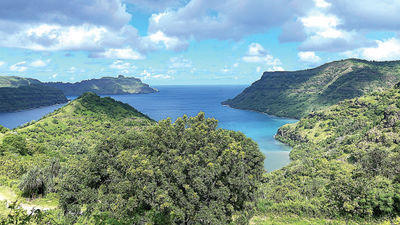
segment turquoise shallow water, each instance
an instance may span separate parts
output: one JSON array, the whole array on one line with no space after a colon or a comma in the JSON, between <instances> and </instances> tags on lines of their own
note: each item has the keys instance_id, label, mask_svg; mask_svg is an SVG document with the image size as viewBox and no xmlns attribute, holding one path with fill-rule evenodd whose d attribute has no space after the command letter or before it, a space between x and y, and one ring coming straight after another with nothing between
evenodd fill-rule
<instances>
[{"instance_id":1,"label":"turquoise shallow water","mask_svg":"<svg viewBox=\"0 0 400 225\"><path fill-rule=\"evenodd\" d=\"M219 120L219 126L222 128L240 131L257 142L262 152L266 155L265 168L268 171L276 170L288 164L290 162L288 154L291 148L275 140L273 137L279 127L285 124L296 122L296 120L275 117L256 112L235 109L219 104L225 99L232 98L241 92L247 86L155 86L160 92L151 94L129 95L116 95L110 96L117 100L127 103L156 120L160 120L169 117L173 120L185 114L191 116L195 116L201 111L205 112L207 117L213 117ZM62 106L61 105L47 107L11 113L0 113L0 124L9 128L13 128L32 120L37 120L46 114Z\"/></svg>"}]
</instances>

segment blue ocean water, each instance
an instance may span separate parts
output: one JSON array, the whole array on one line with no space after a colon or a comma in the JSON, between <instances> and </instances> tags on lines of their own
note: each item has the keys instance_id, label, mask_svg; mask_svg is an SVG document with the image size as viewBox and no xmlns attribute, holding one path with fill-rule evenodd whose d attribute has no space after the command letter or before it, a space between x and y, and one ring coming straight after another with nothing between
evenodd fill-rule
<instances>
[{"instance_id":1,"label":"blue ocean water","mask_svg":"<svg viewBox=\"0 0 400 225\"><path fill-rule=\"evenodd\" d=\"M155 86L161 92L149 94L129 95L113 95L109 97L127 103L156 120L160 120L169 117L173 120L184 115L193 116L197 115L201 111L205 112L206 117L213 117L219 120L219 127L242 132L257 142L262 152L266 155L265 168L268 171L276 170L286 165L290 162L289 155L290 148L274 139L273 137L279 127L285 124L296 122L296 120L275 117L256 112L235 109L221 105L221 102L229 98L232 98L241 92L247 86ZM0 124L9 128L13 128L32 120L37 120L46 114L62 106L61 105L10 113L0 113Z\"/></svg>"}]
</instances>

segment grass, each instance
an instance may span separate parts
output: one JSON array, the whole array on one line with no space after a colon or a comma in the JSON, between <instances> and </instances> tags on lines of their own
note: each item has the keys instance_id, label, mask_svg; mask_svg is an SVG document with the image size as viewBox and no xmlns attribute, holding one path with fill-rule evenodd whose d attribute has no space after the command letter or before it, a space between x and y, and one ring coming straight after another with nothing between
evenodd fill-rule
<instances>
[{"instance_id":1,"label":"grass","mask_svg":"<svg viewBox=\"0 0 400 225\"><path fill-rule=\"evenodd\" d=\"M57 208L58 204L58 197L56 194L52 193L49 194L44 197L34 198L36 199L31 199L25 198L20 195L21 193L18 191L12 190L16 188L12 188L4 186L0 186L0 201L6 201L12 202L17 201L22 204L27 206L31 206L45 208L50 208L52 209Z\"/></svg>"}]
</instances>

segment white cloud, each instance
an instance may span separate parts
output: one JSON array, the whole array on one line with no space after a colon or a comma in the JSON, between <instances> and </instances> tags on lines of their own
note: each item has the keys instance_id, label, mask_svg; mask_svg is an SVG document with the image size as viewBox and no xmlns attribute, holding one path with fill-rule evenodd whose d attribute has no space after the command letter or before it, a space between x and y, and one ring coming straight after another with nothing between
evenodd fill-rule
<instances>
[{"instance_id":1,"label":"white cloud","mask_svg":"<svg viewBox=\"0 0 400 225\"><path fill-rule=\"evenodd\" d=\"M275 66L273 67L268 69L269 72L278 71L284 71L284 68L279 66Z\"/></svg>"},{"instance_id":2,"label":"white cloud","mask_svg":"<svg viewBox=\"0 0 400 225\"><path fill-rule=\"evenodd\" d=\"M57 73L56 73L52 75L51 78L55 79L58 75Z\"/></svg>"},{"instance_id":3,"label":"white cloud","mask_svg":"<svg viewBox=\"0 0 400 225\"><path fill-rule=\"evenodd\" d=\"M231 69L230 69L226 66L222 69L221 70L222 73L227 73L231 72Z\"/></svg>"},{"instance_id":4,"label":"white cloud","mask_svg":"<svg viewBox=\"0 0 400 225\"><path fill-rule=\"evenodd\" d=\"M146 40L139 35L137 30L129 24L132 15L126 11L125 5L121 3L121 0L100 0L82 1L78 0L62 1L38 1L34 3L27 3L23 1L3 0L0 3L0 47L15 48L20 48L38 51L87 51L91 53L90 56L97 57L117 57L125 59L133 59L142 58L139 52L145 52L149 50L153 50L154 46L148 44Z\"/></svg>"},{"instance_id":5,"label":"white cloud","mask_svg":"<svg viewBox=\"0 0 400 225\"><path fill-rule=\"evenodd\" d=\"M175 9L170 9L157 14L153 14L150 19L149 30L151 34L161 30L165 35L170 36L177 37L184 40L197 39L195 40L211 39L238 40L250 34L264 32L273 27L276 27L294 19L296 15L303 15L307 8L315 4L312 0L282 0L278 1L274 0L227 0L223 1L207 0L191 0L182 7Z\"/></svg>"},{"instance_id":6,"label":"white cloud","mask_svg":"<svg viewBox=\"0 0 400 225\"><path fill-rule=\"evenodd\" d=\"M92 57L97 57L113 59L126 59L135 60L144 59L145 57L138 52L135 51L129 48L125 48L123 49L109 49L105 51L100 53L92 54Z\"/></svg>"},{"instance_id":7,"label":"white cloud","mask_svg":"<svg viewBox=\"0 0 400 225\"><path fill-rule=\"evenodd\" d=\"M356 57L371 60L383 61L384 60L400 60L400 39L392 38L391 39L383 40L384 41L378 40L376 41L377 45L378 46L374 47L360 48L353 51L348 51L344 53L346 56L351 57Z\"/></svg>"},{"instance_id":8,"label":"white cloud","mask_svg":"<svg viewBox=\"0 0 400 225\"><path fill-rule=\"evenodd\" d=\"M300 52L299 51L298 56L300 60L300 61L308 63L312 63L313 64L317 63L321 61L321 58L315 54L315 52L310 51L306 51L304 52Z\"/></svg>"},{"instance_id":9,"label":"white cloud","mask_svg":"<svg viewBox=\"0 0 400 225\"><path fill-rule=\"evenodd\" d=\"M156 79L173 79L173 77L169 75L161 74L153 74L147 70L145 70L139 75L141 75L141 79L143 80Z\"/></svg>"},{"instance_id":10,"label":"white cloud","mask_svg":"<svg viewBox=\"0 0 400 225\"><path fill-rule=\"evenodd\" d=\"M243 61L251 63L264 63L268 65L277 65L281 64L280 60L276 58L269 54L268 53L264 48L263 46L258 43L251 43L248 48L247 54L242 58L244 60Z\"/></svg>"},{"instance_id":11,"label":"white cloud","mask_svg":"<svg viewBox=\"0 0 400 225\"><path fill-rule=\"evenodd\" d=\"M170 63L169 68L175 69L176 68L191 68L192 66L192 61L188 59L180 57L173 57L171 58L170 59Z\"/></svg>"},{"instance_id":12,"label":"white cloud","mask_svg":"<svg viewBox=\"0 0 400 225\"><path fill-rule=\"evenodd\" d=\"M10 66L9 68L11 71L18 72L22 72L27 70L29 68L26 65L26 61L22 61L20 62L19 62Z\"/></svg>"},{"instance_id":13,"label":"white cloud","mask_svg":"<svg viewBox=\"0 0 400 225\"><path fill-rule=\"evenodd\" d=\"M137 69L137 67L127 62L125 62L121 60L116 60L118 61L114 61L110 66L111 69L115 69L125 72L123 73L128 73L132 71Z\"/></svg>"},{"instance_id":14,"label":"white cloud","mask_svg":"<svg viewBox=\"0 0 400 225\"><path fill-rule=\"evenodd\" d=\"M73 66L71 67L67 70L67 73L75 73L77 71L76 67Z\"/></svg>"},{"instance_id":15,"label":"white cloud","mask_svg":"<svg viewBox=\"0 0 400 225\"><path fill-rule=\"evenodd\" d=\"M0 62L0 66L1 68L4 64L5 66L5 62L1 61Z\"/></svg>"},{"instance_id":16,"label":"white cloud","mask_svg":"<svg viewBox=\"0 0 400 225\"><path fill-rule=\"evenodd\" d=\"M239 63L236 63L232 65L234 66L232 67L237 68L239 65Z\"/></svg>"},{"instance_id":17,"label":"white cloud","mask_svg":"<svg viewBox=\"0 0 400 225\"><path fill-rule=\"evenodd\" d=\"M332 4L328 2L327 2L324 0L314 0L316 7L321 8L326 8L331 6Z\"/></svg>"},{"instance_id":18,"label":"white cloud","mask_svg":"<svg viewBox=\"0 0 400 225\"><path fill-rule=\"evenodd\" d=\"M183 0L124 0L124 2L130 3L142 9L144 9L150 11L163 11L169 8L172 8L183 5L186 2Z\"/></svg>"},{"instance_id":19,"label":"white cloud","mask_svg":"<svg viewBox=\"0 0 400 225\"><path fill-rule=\"evenodd\" d=\"M30 63L30 66L33 67L43 67L47 66L47 64L51 61L49 60L44 61L40 59L39 59L37 60L36 60Z\"/></svg>"},{"instance_id":20,"label":"white cloud","mask_svg":"<svg viewBox=\"0 0 400 225\"><path fill-rule=\"evenodd\" d=\"M259 65L256 69L257 72L260 72L261 71L261 67Z\"/></svg>"},{"instance_id":21,"label":"white cloud","mask_svg":"<svg viewBox=\"0 0 400 225\"><path fill-rule=\"evenodd\" d=\"M188 42L184 40L178 39L180 38L164 35L166 34L159 30L155 32L150 34L148 37L148 39L152 42L156 44L161 44L168 50L180 51L186 49L188 45Z\"/></svg>"}]
</instances>

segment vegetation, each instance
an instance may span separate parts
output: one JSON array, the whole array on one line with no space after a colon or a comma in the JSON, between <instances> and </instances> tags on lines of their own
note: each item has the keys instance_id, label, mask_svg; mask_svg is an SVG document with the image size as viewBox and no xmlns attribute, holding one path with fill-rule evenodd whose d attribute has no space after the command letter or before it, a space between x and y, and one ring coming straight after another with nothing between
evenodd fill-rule
<instances>
[{"instance_id":1,"label":"vegetation","mask_svg":"<svg viewBox=\"0 0 400 225\"><path fill-rule=\"evenodd\" d=\"M140 79L132 77L125 77L120 74L117 78L111 77L105 77L98 79L85 80L80 82L74 83L69 83L55 82L45 83L45 85L61 90L62 90L65 95L70 96L78 96L86 92L91 92L102 95L121 94L127 94L150 93L157 92L157 90L153 88L149 87L149 85L142 83Z\"/></svg>"},{"instance_id":2,"label":"vegetation","mask_svg":"<svg viewBox=\"0 0 400 225\"><path fill-rule=\"evenodd\" d=\"M42 84L41 83L40 81L35 79L29 78L25 78L14 76L0 76L0 88L6 87L15 88L23 86L38 85Z\"/></svg>"},{"instance_id":3,"label":"vegetation","mask_svg":"<svg viewBox=\"0 0 400 225\"><path fill-rule=\"evenodd\" d=\"M400 81L400 61L378 62L368 61L356 59L348 59L329 63L313 69L289 72L265 72L260 80L255 82L241 93L233 99L228 100L222 103L235 108L253 110L284 117L299 118L305 116L310 112L319 110L335 104L343 100L361 96L372 92L391 88L393 84Z\"/></svg>"},{"instance_id":4,"label":"vegetation","mask_svg":"<svg viewBox=\"0 0 400 225\"><path fill-rule=\"evenodd\" d=\"M95 151L90 153L86 163L75 165L65 174L61 185L60 204L65 213L76 216L84 204L86 209L84 214L101 212L118 221L128 224L148 223L155 224L180 224L184 223L205 224L220 224L229 223L235 214L240 215L238 221L248 221L254 203L257 187L263 172L263 157L256 144L241 133L218 129L216 119L205 119L204 114L200 114L196 117L190 118L184 117L171 124L171 120L163 120L156 125L150 127L140 135L136 133L111 138L96 147Z\"/></svg>"},{"instance_id":5,"label":"vegetation","mask_svg":"<svg viewBox=\"0 0 400 225\"><path fill-rule=\"evenodd\" d=\"M362 97L344 101L325 110L312 113L293 125L286 125L279 129L277 136L278 139L293 146L290 156L293 161L289 166L265 176L265 181L262 187L262 196L258 202L259 213L264 215L275 214L293 214L304 217L313 217L361 219L396 219L400 214L400 168L398 162L400 158L400 88L396 88L381 92L376 92Z\"/></svg>"},{"instance_id":6,"label":"vegetation","mask_svg":"<svg viewBox=\"0 0 400 225\"><path fill-rule=\"evenodd\" d=\"M47 106L56 104L65 103L68 101L62 92L54 88L48 87L41 85L33 84L28 86L8 87L0 87L0 112L9 112L21 110L26 109L35 108L43 106ZM0 77L0 82L5 79L2 77ZM17 85L16 83L12 85Z\"/></svg>"},{"instance_id":7,"label":"vegetation","mask_svg":"<svg viewBox=\"0 0 400 225\"><path fill-rule=\"evenodd\" d=\"M215 119L206 119L203 112L194 118L182 117L173 123L168 119L157 123L128 105L116 101L110 98L102 98L92 93L87 93L36 122L29 123L11 131L5 130L0 139L0 145L3 150L0 160L0 184L17 189L19 194L28 198L48 198L56 196L59 201L59 209L49 211L37 217L24 213L11 211L8 218L21 219L30 223L55 223L66 224L164 224L197 223L206 224L246 223L253 215L257 191L263 175L263 156L258 149L257 144L240 133L216 128L218 124Z\"/></svg>"}]
</instances>

